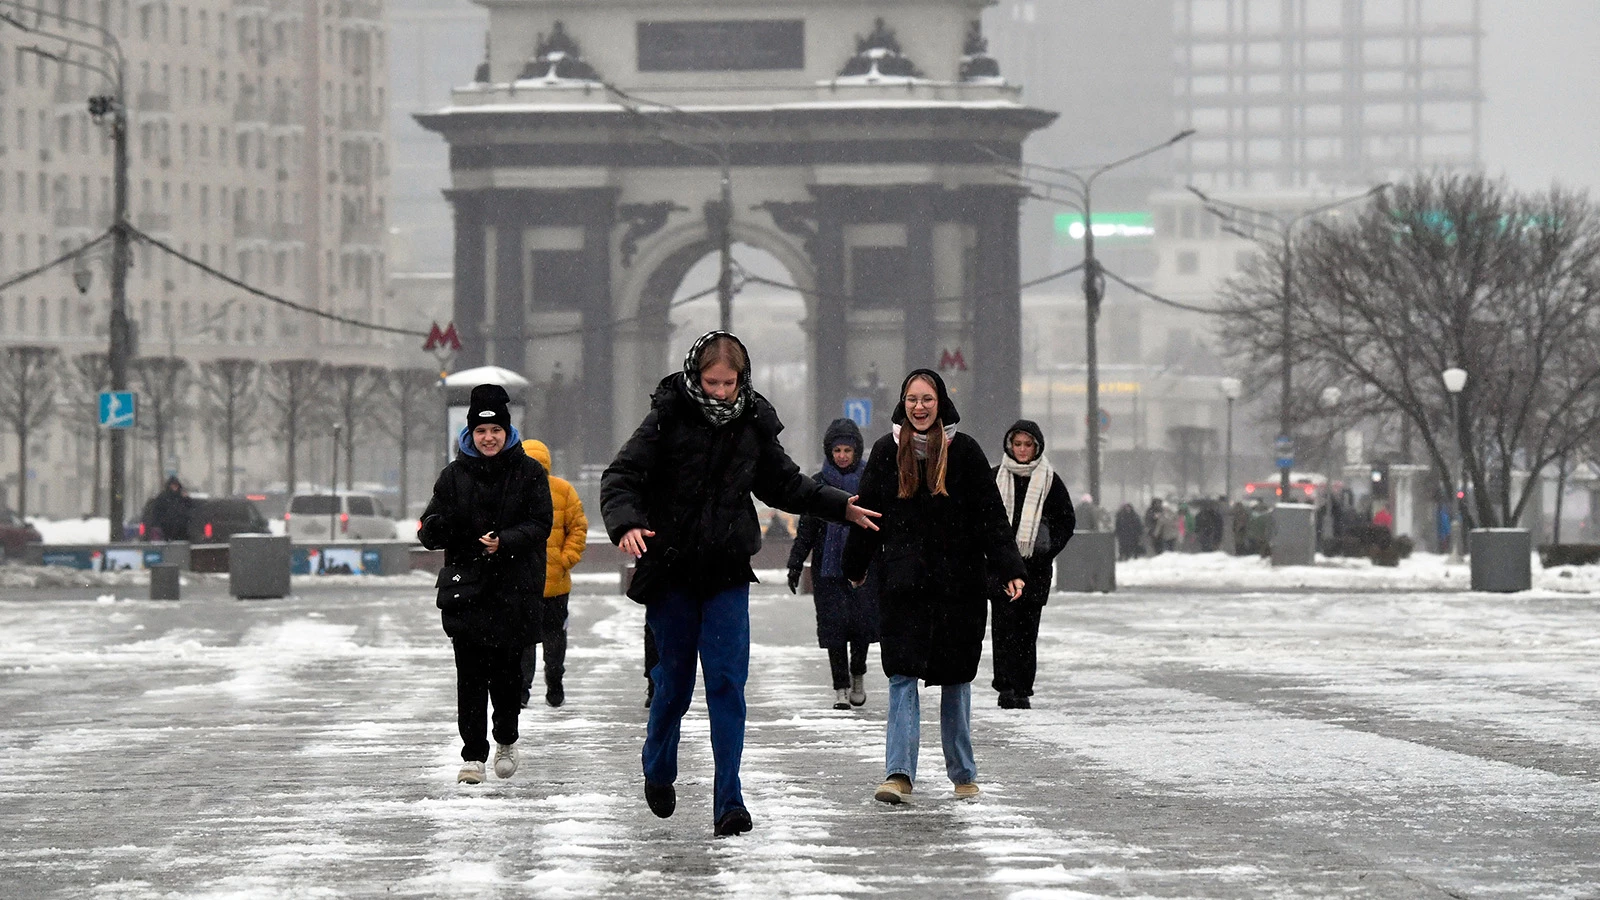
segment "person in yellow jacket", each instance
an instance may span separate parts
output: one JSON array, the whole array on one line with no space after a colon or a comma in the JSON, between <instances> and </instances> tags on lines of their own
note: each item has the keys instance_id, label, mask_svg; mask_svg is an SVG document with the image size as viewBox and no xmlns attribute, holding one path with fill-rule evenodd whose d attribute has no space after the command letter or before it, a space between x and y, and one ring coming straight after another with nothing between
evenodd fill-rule
<instances>
[{"instance_id":1,"label":"person in yellow jacket","mask_svg":"<svg viewBox=\"0 0 1600 900\"><path fill-rule=\"evenodd\" d=\"M564 704L563 682L567 641L568 604L571 587L571 571L581 559L585 548L588 524L578 493L569 481L551 475L549 479L553 517L547 547L546 581L544 590L541 629L545 667L546 701L553 708ZM529 701L537 663L538 645L527 645L522 655L522 707L526 707ZM530 439L522 442L523 451L550 471L551 453L543 442Z\"/></svg>"}]
</instances>

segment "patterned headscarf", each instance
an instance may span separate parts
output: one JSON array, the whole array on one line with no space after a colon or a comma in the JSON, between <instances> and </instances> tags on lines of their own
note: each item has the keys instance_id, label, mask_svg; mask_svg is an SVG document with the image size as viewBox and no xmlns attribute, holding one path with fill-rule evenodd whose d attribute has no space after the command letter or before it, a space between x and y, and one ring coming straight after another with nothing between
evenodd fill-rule
<instances>
[{"instance_id":1,"label":"patterned headscarf","mask_svg":"<svg viewBox=\"0 0 1600 900\"><path fill-rule=\"evenodd\" d=\"M748 352L736 336L724 331L711 331L703 335L695 342L686 355L683 364L683 373L687 391L710 423L717 427L727 424L737 418L744 411L751 388L748 360ZM699 359L705 347L721 337L732 339L745 353L746 367L738 373L738 390L732 401L718 400L707 395L701 388Z\"/></svg>"}]
</instances>

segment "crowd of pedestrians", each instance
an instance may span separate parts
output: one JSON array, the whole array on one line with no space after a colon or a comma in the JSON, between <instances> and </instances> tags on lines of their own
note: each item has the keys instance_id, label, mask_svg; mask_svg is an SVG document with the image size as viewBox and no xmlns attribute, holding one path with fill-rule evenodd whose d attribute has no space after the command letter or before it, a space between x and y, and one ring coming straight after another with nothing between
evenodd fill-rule
<instances>
[{"instance_id":1,"label":"crowd of pedestrians","mask_svg":"<svg viewBox=\"0 0 1600 900\"><path fill-rule=\"evenodd\" d=\"M808 478L786 454L777 410L751 385L749 354L736 336L715 330L702 336L652 394L649 412L601 476L600 512L609 539L636 561L626 594L645 606L648 723L641 753L644 800L663 819L675 813L681 723L694 695L697 667L703 672L713 760L713 831L720 837L753 829L740 782L750 650L749 592L762 533L751 498L800 517L788 562L788 586L797 593L809 574L820 648L828 654L834 708L848 710L865 706L869 648L876 642L888 686L884 777L872 795L884 804L906 803L918 785L921 687L938 688L942 755L956 797L970 799L981 794L971 736L971 692L992 615L994 690L1003 709L1031 708L1040 617L1049 593L1054 562L1075 531L1072 497L1045 457L1045 437L1036 423L1020 419L1006 434L993 467L977 441L959 429L960 413L939 373L921 368L905 376L889 430L870 446L853 421L838 419L825 430L822 469ZM588 519L572 485L550 475L550 452L539 440L524 440L510 421L510 397L496 384L474 388L455 459L441 471L418 531L423 546L445 550L436 599L455 657L463 784L481 783L492 756L495 775L509 779L517 770L518 717L531 696L542 645L547 705L563 705L570 572L583 556Z\"/></svg>"}]
</instances>

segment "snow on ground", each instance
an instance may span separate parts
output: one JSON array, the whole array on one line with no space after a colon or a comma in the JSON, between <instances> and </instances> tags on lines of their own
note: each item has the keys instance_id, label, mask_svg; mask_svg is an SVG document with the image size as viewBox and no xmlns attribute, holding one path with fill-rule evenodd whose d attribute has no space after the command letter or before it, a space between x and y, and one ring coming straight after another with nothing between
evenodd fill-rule
<instances>
[{"instance_id":1,"label":"snow on ground","mask_svg":"<svg viewBox=\"0 0 1600 900\"><path fill-rule=\"evenodd\" d=\"M1450 563L1445 555L1418 552L1393 567L1376 566L1368 559L1318 556L1313 566L1274 567L1267 558L1231 556L1219 553L1170 553L1122 562L1117 565L1116 582L1119 588L1168 588L1184 590L1277 591L1298 589L1396 591L1467 591L1470 584L1470 563ZM1535 554L1531 562L1535 592L1574 593L1600 593L1600 566L1564 566L1545 569Z\"/></svg>"}]
</instances>

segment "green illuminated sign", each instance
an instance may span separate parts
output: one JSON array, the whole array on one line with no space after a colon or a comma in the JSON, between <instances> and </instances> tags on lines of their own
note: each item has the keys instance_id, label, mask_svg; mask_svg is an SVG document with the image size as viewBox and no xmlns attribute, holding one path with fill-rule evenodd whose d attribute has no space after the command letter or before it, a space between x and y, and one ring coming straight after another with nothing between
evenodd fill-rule
<instances>
[{"instance_id":1,"label":"green illuminated sign","mask_svg":"<svg viewBox=\"0 0 1600 900\"><path fill-rule=\"evenodd\" d=\"M1147 239L1153 237L1155 233L1152 214L1147 212L1105 212L1094 214L1092 218L1094 236L1099 239ZM1081 214L1064 212L1056 214L1054 222L1057 235L1070 240L1083 240L1086 230Z\"/></svg>"}]
</instances>

